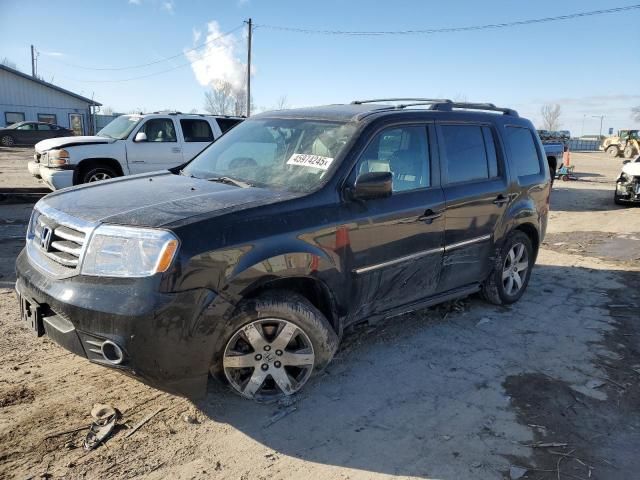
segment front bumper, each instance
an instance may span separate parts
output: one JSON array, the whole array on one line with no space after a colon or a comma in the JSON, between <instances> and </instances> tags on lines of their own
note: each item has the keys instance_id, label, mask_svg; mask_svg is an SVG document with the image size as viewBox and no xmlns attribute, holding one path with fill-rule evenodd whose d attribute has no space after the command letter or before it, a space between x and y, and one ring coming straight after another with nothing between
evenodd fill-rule
<instances>
[{"instance_id":1,"label":"front bumper","mask_svg":"<svg viewBox=\"0 0 640 480\"><path fill-rule=\"evenodd\" d=\"M28 170L31 175L37 178L41 178L40 175L40 163L32 160L33 161L28 162Z\"/></svg>"},{"instance_id":2,"label":"front bumper","mask_svg":"<svg viewBox=\"0 0 640 480\"><path fill-rule=\"evenodd\" d=\"M39 171L39 175L49 188L56 190L73 186L73 181L74 171L71 169L61 169L51 168L40 164Z\"/></svg>"},{"instance_id":3,"label":"front bumper","mask_svg":"<svg viewBox=\"0 0 640 480\"><path fill-rule=\"evenodd\" d=\"M160 389L196 398L204 394L215 341L233 307L209 289L197 289L175 293L158 293L154 279L111 279L79 276L55 281L41 272L29 262L25 249L17 257L16 268L17 276L16 289L18 294L37 303L42 313L45 335L68 350L93 362L118 369ZM120 364L114 365L104 358L99 347L107 339L122 348L125 357Z\"/></svg>"},{"instance_id":4,"label":"front bumper","mask_svg":"<svg viewBox=\"0 0 640 480\"><path fill-rule=\"evenodd\" d=\"M640 203L640 180L635 179L630 181L624 181L618 180L616 184L616 194L619 200L626 202L635 203Z\"/></svg>"}]
</instances>

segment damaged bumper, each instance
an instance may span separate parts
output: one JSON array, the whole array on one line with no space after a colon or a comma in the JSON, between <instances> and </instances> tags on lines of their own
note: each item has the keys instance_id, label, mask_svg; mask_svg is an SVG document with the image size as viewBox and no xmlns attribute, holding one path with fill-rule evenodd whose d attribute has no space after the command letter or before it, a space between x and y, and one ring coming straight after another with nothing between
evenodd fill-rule
<instances>
[{"instance_id":1,"label":"damaged bumper","mask_svg":"<svg viewBox=\"0 0 640 480\"><path fill-rule=\"evenodd\" d=\"M17 276L16 289L20 300L23 323L39 334L44 334L64 348L95 363L120 370L160 389L192 397L204 395L216 336L232 306L208 289L197 289L175 293L161 293L155 290L157 283L152 278L140 279L100 279L78 276L54 282L30 263L24 249L18 257L16 265Z\"/></svg>"},{"instance_id":2,"label":"damaged bumper","mask_svg":"<svg viewBox=\"0 0 640 480\"><path fill-rule=\"evenodd\" d=\"M640 203L640 177L636 176L631 176L623 174L616 180L616 196L618 200L629 202Z\"/></svg>"}]
</instances>

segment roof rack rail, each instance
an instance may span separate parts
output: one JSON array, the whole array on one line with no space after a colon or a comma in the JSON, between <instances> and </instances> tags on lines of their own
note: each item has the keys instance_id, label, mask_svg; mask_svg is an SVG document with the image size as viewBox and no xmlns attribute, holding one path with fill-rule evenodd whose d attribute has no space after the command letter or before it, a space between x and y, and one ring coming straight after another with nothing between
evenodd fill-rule
<instances>
[{"instance_id":1,"label":"roof rack rail","mask_svg":"<svg viewBox=\"0 0 640 480\"><path fill-rule=\"evenodd\" d=\"M413 102L438 103L453 103L452 100L446 99L417 98L384 98L382 99L355 100L350 103L356 105L371 103L390 102L408 101Z\"/></svg>"},{"instance_id":2,"label":"roof rack rail","mask_svg":"<svg viewBox=\"0 0 640 480\"><path fill-rule=\"evenodd\" d=\"M479 103L457 102L442 102L438 103L434 103L431 108L432 110L443 111L450 111L456 108L463 109L493 111L500 112L506 115L518 117L517 111L509 108L498 107L491 103Z\"/></svg>"}]
</instances>

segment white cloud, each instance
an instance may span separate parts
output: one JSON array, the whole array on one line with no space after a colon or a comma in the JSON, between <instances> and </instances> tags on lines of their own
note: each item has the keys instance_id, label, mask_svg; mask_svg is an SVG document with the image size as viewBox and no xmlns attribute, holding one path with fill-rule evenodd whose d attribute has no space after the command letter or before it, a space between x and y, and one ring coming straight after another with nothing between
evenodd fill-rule
<instances>
[{"instance_id":1,"label":"white cloud","mask_svg":"<svg viewBox=\"0 0 640 480\"><path fill-rule=\"evenodd\" d=\"M171 14L175 13L174 12L174 4L173 0L166 0L162 2L161 7L164 10Z\"/></svg>"},{"instance_id":2,"label":"white cloud","mask_svg":"<svg viewBox=\"0 0 640 480\"><path fill-rule=\"evenodd\" d=\"M235 91L243 90L245 83L246 65L238 59L236 52L238 48L236 36L230 35L224 36L217 22L213 21L207 24L206 46L194 51L186 52L186 56L190 60L192 69L200 85L214 87L222 82L229 82Z\"/></svg>"},{"instance_id":3,"label":"white cloud","mask_svg":"<svg viewBox=\"0 0 640 480\"><path fill-rule=\"evenodd\" d=\"M55 51L42 51L38 50L38 53L44 55L44 56L57 57L61 57L65 55L64 53Z\"/></svg>"},{"instance_id":4,"label":"white cloud","mask_svg":"<svg viewBox=\"0 0 640 480\"><path fill-rule=\"evenodd\" d=\"M198 42L200 40L202 33L201 31L195 28L193 28L192 31L193 42L194 44Z\"/></svg>"}]
</instances>

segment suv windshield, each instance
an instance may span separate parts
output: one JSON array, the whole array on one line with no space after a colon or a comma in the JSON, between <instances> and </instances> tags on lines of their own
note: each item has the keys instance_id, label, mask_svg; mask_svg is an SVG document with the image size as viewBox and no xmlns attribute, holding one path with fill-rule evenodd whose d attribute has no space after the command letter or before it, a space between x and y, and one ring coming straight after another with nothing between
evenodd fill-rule
<instances>
[{"instance_id":1,"label":"suv windshield","mask_svg":"<svg viewBox=\"0 0 640 480\"><path fill-rule=\"evenodd\" d=\"M304 119L258 119L246 121L232 129L200 154L183 170L183 174L206 179L217 179L227 177L257 186L301 192L309 192L315 189L326 179L335 159L351 138L356 128L354 124Z\"/></svg>"},{"instance_id":2,"label":"suv windshield","mask_svg":"<svg viewBox=\"0 0 640 480\"><path fill-rule=\"evenodd\" d=\"M138 116L124 115L113 120L96 134L99 136L116 139L126 139L136 125L141 121L142 117Z\"/></svg>"}]
</instances>

